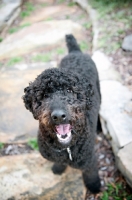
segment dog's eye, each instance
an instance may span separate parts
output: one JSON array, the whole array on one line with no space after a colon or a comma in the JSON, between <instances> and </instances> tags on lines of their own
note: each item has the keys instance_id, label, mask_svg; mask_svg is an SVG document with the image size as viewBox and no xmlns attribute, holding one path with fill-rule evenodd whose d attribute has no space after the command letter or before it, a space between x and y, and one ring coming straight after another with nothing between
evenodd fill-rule
<instances>
[{"instance_id":1,"label":"dog's eye","mask_svg":"<svg viewBox=\"0 0 132 200\"><path fill-rule=\"evenodd\" d=\"M73 93L74 92L70 89L67 89L68 94L69 93Z\"/></svg>"},{"instance_id":2,"label":"dog's eye","mask_svg":"<svg viewBox=\"0 0 132 200\"><path fill-rule=\"evenodd\" d=\"M44 98L48 98L48 94L45 93L43 96Z\"/></svg>"}]
</instances>

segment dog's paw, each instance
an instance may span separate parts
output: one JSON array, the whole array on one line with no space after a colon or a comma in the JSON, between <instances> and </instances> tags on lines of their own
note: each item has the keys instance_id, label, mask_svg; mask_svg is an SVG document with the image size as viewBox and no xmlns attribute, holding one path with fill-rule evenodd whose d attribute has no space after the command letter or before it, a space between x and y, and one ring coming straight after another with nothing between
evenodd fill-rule
<instances>
[{"instance_id":1,"label":"dog's paw","mask_svg":"<svg viewBox=\"0 0 132 200\"><path fill-rule=\"evenodd\" d=\"M99 180L95 180L97 181L93 183L89 183L87 186L87 189L89 189L91 193L96 194L100 192L101 190L101 186L100 179L97 179Z\"/></svg>"},{"instance_id":2,"label":"dog's paw","mask_svg":"<svg viewBox=\"0 0 132 200\"><path fill-rule=\"evenodd\" d=\"M65 170L67 166L65 165L55 164L52 166L52 170L54 174L56 174L61 175Z\"/></svg>"}]
</instances>

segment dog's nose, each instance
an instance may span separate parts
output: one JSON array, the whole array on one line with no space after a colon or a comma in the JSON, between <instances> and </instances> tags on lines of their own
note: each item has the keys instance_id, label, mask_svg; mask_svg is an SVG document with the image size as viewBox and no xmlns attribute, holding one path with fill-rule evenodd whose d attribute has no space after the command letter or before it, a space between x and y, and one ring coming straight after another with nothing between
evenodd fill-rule
<instances>
[{"instance_id":1,"label":"dog's nose","mask_svg":"<svg viewBox=\"0 0 132 200\"><path fill-rule=\"evenodd\" d=\"M66 114L63 110L59 109L56 110L55 110L51 113L51 117L54 122L56 123L60 123L65 121L66 119Z\"/></svg>"}]
</instances>

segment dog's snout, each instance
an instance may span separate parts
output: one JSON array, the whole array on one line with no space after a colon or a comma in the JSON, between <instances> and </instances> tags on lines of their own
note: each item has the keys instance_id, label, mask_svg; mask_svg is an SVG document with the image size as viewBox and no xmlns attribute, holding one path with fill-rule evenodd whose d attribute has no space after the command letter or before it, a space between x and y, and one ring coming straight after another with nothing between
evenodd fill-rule
<instances>
[{"instance_id":1,"label":"dog's snout","mask_svg":"<svg viewBox=\"0 0 132 200\"><path fill-rule=\"evenodd\" d=\"M65 111L64 111L60 109L56 109L58 110L54 110L51 114L51 117L54 122L56 123L60 123L65 121L66 119L66 115Z\"/></svg>"}]
</instances>

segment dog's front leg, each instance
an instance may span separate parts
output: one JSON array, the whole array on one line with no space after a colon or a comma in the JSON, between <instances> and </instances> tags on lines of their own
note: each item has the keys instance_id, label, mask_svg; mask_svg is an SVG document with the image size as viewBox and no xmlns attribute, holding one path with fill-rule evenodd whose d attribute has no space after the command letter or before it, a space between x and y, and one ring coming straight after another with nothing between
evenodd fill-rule
<instances>
[{"instance_id":1,"label":"dog's front leg","mask_svg":"<svg viewBox=\"0 0 132 200\"><path fill-rule=\"evenodd\" d=\"M93 164L92 164L90 168L89 167L83 170L82 173L84 183L87 189L91 190L89 191L92 192L94 194L99 193L101 188L101 184L100 179L98 173L98 171L96 162L95 160Z\"/></svg>"}]
</instances>

